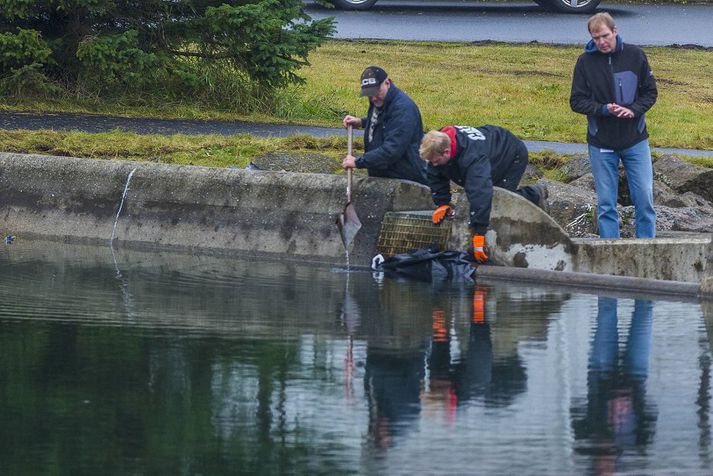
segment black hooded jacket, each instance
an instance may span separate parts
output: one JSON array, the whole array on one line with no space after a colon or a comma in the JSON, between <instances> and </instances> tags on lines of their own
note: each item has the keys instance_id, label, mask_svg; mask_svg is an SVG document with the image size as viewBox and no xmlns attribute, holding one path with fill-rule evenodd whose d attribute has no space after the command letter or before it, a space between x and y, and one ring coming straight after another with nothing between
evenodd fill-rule
<instances>
[{"instance_id":1,"label":"black hooded jacket","mask_svg":"<svg viewBox=\"0 0 713 476\"><path fill-rule=\"evenodd\" d=\"M599 51L592 40L588 43L583 54L579 57L574 70L570 100L572 111L587 115L588 121L587 142L596 147L618 150L633 146L648 137L645 121L645 112L651 108L657 99L656 83L645 53L637 46L626 44L617 35L617 44L613 52L606 54ZM615 103L633 110L634 118L617 118L609 113L606 104Z\"/></svg>"},{"instance_id":2,"label":"black hooded jacket","mask_svg":"<svg viewBox=\"0 0 713 476\"><path fill-rule=\"evenodd\" d=\"M433 200L437 207L451 202L450 180L464 188L470 204L470 225L475 233L485 234L490 221L493 192L493 183L497 183L508 171L518 153L524 146L521 140L504 128L490 125L476 127L464 126L446 126L440 130L451 137L451 158L446 164L438 166L428 165L427 172Z\"/></svg>"},{"instance_id":3,"label":"black hooded jacket","mask_svg":"<svg viewBox=\"0 0 713 476\"><path fill-rule=\"evenodd\" d=\"M419 148L423 133L423 126L419 109L410 97L395 86L392 81L379 114L371 140L369 140L369 132L375 106L370 104L367 116L362 119L364 131L365 153L356 160L356 168L367 168L370 176L405 179L427 185L425 162L420 159Z\"/></svg>"}]
</instances>

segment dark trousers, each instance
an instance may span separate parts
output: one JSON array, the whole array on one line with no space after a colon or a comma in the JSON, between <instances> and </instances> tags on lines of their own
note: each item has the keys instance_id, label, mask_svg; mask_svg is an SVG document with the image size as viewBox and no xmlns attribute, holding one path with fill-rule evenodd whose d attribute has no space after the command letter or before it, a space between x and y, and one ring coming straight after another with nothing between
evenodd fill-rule
<instances>
[{"instance_id":1,"label":"dark trousers","mask_svg":"<svg viewBox=\"0 0 713 476\"><path fill-rule=\"evenodd\" d=\"M518 189L518 185L525 171L528 164L528 151L524 143L517 138L517 143L510 153L512 154L513 158L510 166L501 177L493 177L493 185L497 187L503 188L520 195L537 205L540 199L540 194L536 188L528 185Z\"/></svg>"}]
</instances>

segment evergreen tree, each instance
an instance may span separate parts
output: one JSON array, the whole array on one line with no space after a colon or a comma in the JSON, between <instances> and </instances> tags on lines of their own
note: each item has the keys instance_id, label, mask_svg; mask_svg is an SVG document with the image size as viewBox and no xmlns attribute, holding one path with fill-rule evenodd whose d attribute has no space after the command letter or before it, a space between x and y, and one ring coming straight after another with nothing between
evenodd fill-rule
<instances>
[{"instance_id":1,"label":"evergreen tree","mask_svg":"<svg viewBox=\"0 0 713 476\"><path fill-rule=\"evenodd\" d=\"M302 0L39 0L0 0L0 82L18 92L49 84L100 92L138 92L159 87L190 92L206 88L206 71L217 67L226 70L267 91L301 80L296 71L308 63L308 54L333 33L333 19L314 20L305 13Z\"/></svg>"}]
</instances>

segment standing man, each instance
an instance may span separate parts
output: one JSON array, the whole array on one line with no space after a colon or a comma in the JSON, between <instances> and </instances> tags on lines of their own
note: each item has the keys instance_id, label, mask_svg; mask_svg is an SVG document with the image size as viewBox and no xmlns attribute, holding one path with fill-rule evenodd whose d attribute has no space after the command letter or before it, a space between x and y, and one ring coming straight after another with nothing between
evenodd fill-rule
<instances>
[{"instance_id":1,"label":"standing man","mask_svg":"<svg viewBox=\"0 0 713 476\"><path fill-rule=\"evenodd\" d=\"M447 126L438 131L430 131L423 138L420 148L420 157L428 163L427 174L434 202L439 207L433 212L432 220L434 224L440 224L445 218L453 215L450 186L451 180L464 188L470 204L470 224L473 232L472 241L474 258L479 262L486 262L488 257L484 236L489 225L494 185L519 194L546 210L547 189L542 185L528 186L518 189L519 182L528 164L528 152L524 143L505 128L488 125L478 127L462 126Z\"/></svg>"},{"instance_id":2,"label":"standing man","mask_svg":"<svg viewBox=\"0 0 713 476\"><path fill-rule=\"evenodd\" d=\"M655 80L646 56L640 48L623 42L612 17L607 13L597 13L588 20L588 28L591 38L575 65L570 100L572 111L587 115L588 123L587 141L598 200L598 219L599 233L602 238L620 238L620 233L617 207L618 185L618 163L622 162L627 176L631 197L635 207L635 230L637 238L654 238L656 230L656 217L653 205L653 174L650 149L645 121L645 112L651 108L657 99L657 90Z\"/></svg>"},{"instance_id":3,"label":"standing man","mask_svg":"<svg viewBox=\"0 0 713 476\"><path fill-rule=\"evenodd\" d=\"M348 125L365 128L364 138L365 154L357 158L348 154L343 161L342 168L367 168L369 176L404 179L427 185L424 163L419 158L419 144L423 134L423 127L419 109L409 96L395 86L383 69L377 66L368 66L361 75L361 96L367 96L370 103L367 116L361 118L349 115L344 117L343 122L345 129Z\"/></svg>"}]
</instances>

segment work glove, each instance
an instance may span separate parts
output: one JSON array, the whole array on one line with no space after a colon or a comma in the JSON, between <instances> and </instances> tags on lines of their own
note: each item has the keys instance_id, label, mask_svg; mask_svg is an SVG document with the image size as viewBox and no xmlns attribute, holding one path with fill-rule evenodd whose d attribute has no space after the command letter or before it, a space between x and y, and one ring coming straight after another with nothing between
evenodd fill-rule
<instances>
[{"instance_id":1,"label":"work glove","mask_svg":"<svg viewBox=\"0 0 713 476\"><path fill-rule=\"evenodd\" d=\"M484 263L488 261L488 252L487 247L485 244L485 236L478 234L473 234L472 240L473 248L473 255L476 261L480 263Z\"/></svg>"},{"instance_id":2,"label":"work glove","mask_svg":"<svg viewBox=\"0 0 713 476\"><path fill-rule=\"evenodd\" d=\"M438 225L443 222L447 218L452 218L454 214L454 208L449 204L445 205L441 205L433 212L432 217L432 222L434 225Z\"/></svg>"}]
</instances>

